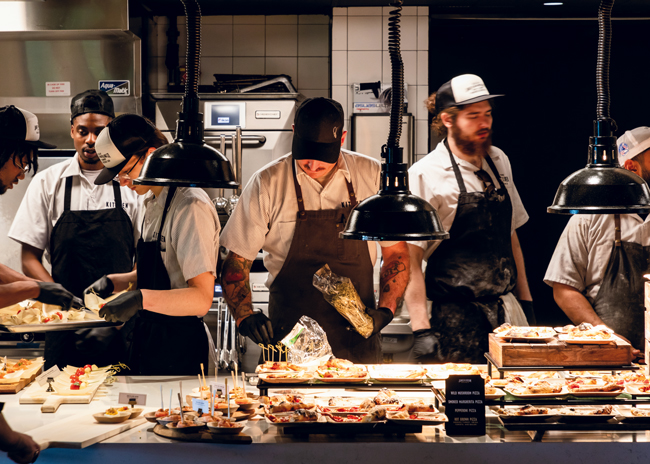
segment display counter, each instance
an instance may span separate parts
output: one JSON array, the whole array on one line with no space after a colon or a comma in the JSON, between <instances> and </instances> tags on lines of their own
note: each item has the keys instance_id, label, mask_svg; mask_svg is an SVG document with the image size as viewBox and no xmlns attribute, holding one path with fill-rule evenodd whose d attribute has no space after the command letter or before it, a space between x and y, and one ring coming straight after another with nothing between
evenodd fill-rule
<instances>
[{"instance_id":1,"label":"display counter","mask_svg":"<svg viewBox=\"0 0 650 464\"><path fill-rule=\"evenodd\" d=\"M462 462L548 464L557 461L574 464L607 462L646 463L650 454L650 431L607 432L591 431L572 432L562 431L546 431L542 443L531 443L533 434L525 431L507 431L495 418L488 420L487 434L479 437L452 437L445 435L444 426L424 426L421 433L398 435L349 435L343 434L298 436L285 434L279 429L263 420L249 420L243 433L252 437L252 444L245 445L180 442L160 437L153 433L153 424L148 422L84 449L48 449L43 451L37 462L43 463L92 462L133 462L142 463L179 462L199 462L203 459L222 462L260 463L281 462L287 464L308 462L312 464L328 464L344 462ZM147 395L147 406L151 411L160 407L160 386L167 408L171 388L175 399L179 389L179 381L183 381L183 395L199 385L196 377L125 377L119 378L112 386L102 387L91 404L62 404L56 413L48 414L40 412L40 405L18 404L21 393L2 396L5 403L4 414L12 428L25 433L55 422L69 423L73 416L84 417L117 405L119 392L142 393ZM369 396L371 391L331 389L305 389L305 395L330 396ZM403 397L433 397L432 391L400 391Z\"/></svg>"}]
</instances>

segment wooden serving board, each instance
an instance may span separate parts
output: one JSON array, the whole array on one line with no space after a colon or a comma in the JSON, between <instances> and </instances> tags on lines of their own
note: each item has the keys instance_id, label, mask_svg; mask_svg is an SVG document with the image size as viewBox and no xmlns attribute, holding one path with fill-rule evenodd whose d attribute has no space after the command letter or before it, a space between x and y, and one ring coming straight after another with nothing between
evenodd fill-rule
<instances>
[{"instance_id":1,"label":"wooden serving board","mask_svg":"<svg viewBox=\"0 0 650 464\"><path fill-rule=\"evenodd\" d=\"M525 367L546 366L550 367L593 366L629 366L633 358L631 345L620 338L616 338L611 344L590 345L586 344L568 344L556 338L548 343L515 343L505 342L493 334L489 334L489 353L499 367Z\"/></svg>"},{"instance_id":2,"label":"wooden serving board","mask_svg":"<svg viewBox=\"0 0 650 464\"><path fill-rule=\"evenodd\" d=\"M221 443L232 444L252 444L252 439L250 436L241 434L215 434L210 432L206 429L203 431L196 433L186 433L171 429L157 423L153 430L156 435L167 438L181 441L196 442Z\"/></svg>"},{"instance_id":3,"label":"wooden serving board","mask_svg":"<svg viewBox=\"0 0 650 464\"><path fill-rule=\"evenodd\" d=\"M97 384L88 390L88 392L82 395L60 395L50 392L46 392L48 384L42 386L35 382L25 391L19 400L19 404L42 404L41 408L41 412L46 413L52 413L56 412L61 404L87 404L91 402L95 395L98 389L102 384Z\"/></svg>"},{"instance_id":4,"label":"wooden serving board","mask_svg":"<svg viewBox=\"0 0 650 464\"><path fill-rule=\"evenodd\" d=\"M42 371L42 367L36 371L28 378L20 378L17 382L11 383L0 383L0 393L17 393L22 390L25 386L29 385Z\"/></svg>"},{"instance_id":5,"label":"wooden serving board","mask_svg":"<svg viewBox=\"0 0 650 464\"><path fill-rule=\"evenodd\" d=\"M115 424L99 424L92 416L92 412L75 415L40 427L27 432L43 449L48 447L53 448L72 448L79 449L87 447L116 435L146 422L146 419L142 416L119 423Z\"/></svg>"}]
</instances>

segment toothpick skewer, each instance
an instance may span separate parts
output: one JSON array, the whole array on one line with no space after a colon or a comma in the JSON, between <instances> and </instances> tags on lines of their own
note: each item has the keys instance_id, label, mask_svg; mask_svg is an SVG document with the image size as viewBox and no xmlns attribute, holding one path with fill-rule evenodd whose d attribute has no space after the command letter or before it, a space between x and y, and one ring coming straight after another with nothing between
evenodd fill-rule
<instances>
[{"instance_id":1,"label":"toothpick skewer","mask_svg":"<svg viewBox=\"0 0 650 464\"><path fill-rule=\"evenodd\" d=\"M235 373L234 371L235 377L234 375L235 381L235 390L237 390L238 386L238 364L236 361L235 366Z\"/></svg>"},{"instance_id":2,"label":"toothpick skewer","mask_svg":"<svg viewBox=\"0 0 650 464\"><path fill-rule=\"evenodd\" d=\"M231 376L233 383L232 382L233 387L234 389L236 384L235 379L234 372L231 371Z\"/></svg>"},{"instance_id":3,"label":"toothpick skewer","mask_svg":"<svg viewBox=\"0 0 650 464\"><path fill-rule=\"evenodd\" d=\"M179 398L181 398L183 397L182 392L182 381L179 381L179 389L180 391L179 396L180 394ZM181 404L181 417L182 415L182 408L183 410L182 402Z\"/></svg>"},{"instance_id":4,"label":"toothpick skewer","mask_svg":"<svg viewBox=\"0 0 650 464\"><path fill-rule=\"evenodd\" d=\"M184 420L183 413L183 409L181 396L182 396L180 392L178 395L178 396L180 408L181 422L185 421Z\"/></svg>"},{"instance_id":5,"label":"toothpick skewer","mask_svg":"<svg viewBox=\"0 0 650 464\"><path fill-rule=\"evenodd\" d=\"M162 383L160 386L161 408L161 410L164 410L163 390Z\"/></svg>"},{"instance_id":6,"label":"toothpick skewer","mask_svg":"<svg viewBox=\"0 0 650 464\"><path fill-rule=\"evenodd\" d=\"M170 393L169 410L169 415L173 414L172 413L172 403L173 389L170 389Z\"/></svg>"},{"instance_id":7,"label":"toothpick skewer","mask_svg":"<svg viewBox=\"0 0 650 464\"><path fill-rule=\"evenodd\" d=\"M205 380L204 367L202 362L200 365L201 366L201 370L203 378L203 386L206 387L207 387L207 385ZM199 382L199 387L201 386L201 382Z\"/></svg>"},{"instance_id":8,"label":"toothpick skewer","mask_svg":"<svg viewBox=\"0 0 650 464\"><path fill-rule=\"evenodd\" d=\"M266 362L266 359L264 355L264 345L262 343L258 343L258 346L261 348L262 352L262 356L263 362Z\"/></svg>"},{"instance_id":9,"label":"toothpick skewer","mask_svg":"<svg viewBox=\"0 0 650 464\"><path fill-rule=\"evenodd\" d=\"M246 389L245 384L246 386L245 373L246 372L242 372L241 374L242 378L243 392L243 397L244 399L247 398Z\"/></svg>"},{"instance_id":10,"label":"toothpick skewer","mask_svg":"<svg viewBox=\"0 0 650 464\"><path fill-rule=\"evenodd\" d=\"M215 400L213 392L213 385L210 385L210 397L211 417L211 421L214 417L214 412Z\"/></svg>"},{"instance_id":11,"label":"toothpick skewer","mask_svg":"<svg viewBox=\"0 0 650 464\"><path fill-rule=\"evenodd\" d=\"M226 377L225 382L226 396L227 406L227 410L228 418L229 420L231 416L230 409L230 398L227 381L228 380Z\"/></svg>"}]
</instances>

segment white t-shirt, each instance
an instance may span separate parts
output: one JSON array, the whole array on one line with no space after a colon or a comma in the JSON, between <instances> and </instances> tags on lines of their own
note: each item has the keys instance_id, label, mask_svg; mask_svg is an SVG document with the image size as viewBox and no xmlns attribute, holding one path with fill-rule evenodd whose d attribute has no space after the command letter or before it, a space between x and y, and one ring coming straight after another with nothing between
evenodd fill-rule
<instances>
[{"instance_id":1,"label":"white t-shirt","mask_svg":"<svg viewBox=\"0 0 650 464\"><path fill-rule=\"evenodd\" d=\"M428 201L437 211L445 230L450 231L457 211L460 189L458 185L447 149L441 141L433 151L412 166L409 170L409 179L410 189L412 193ZM524 207L513 180L511 166L508 158L503 151L496 147L490 147L489 154L509 194L513 209L511 227L512 232L526 223L529 217ZM481 180L473 173L479 170L472 164L453 155L458 166L468 192L484 192L484 186ZM425 249L424 259L428 258L442 241L419 241L409 243ZM489 173L493 180L495 187L500 188L496 178L485 159L482 160L482 169Z\"/></svg>"},{"instance_id":2,"label":"white t-shirt","mask_svg":"<svg viewBox=\"0 0 650 464\"><path fill-rule=\"evenodd\" d=\"M269 287L281 269L288 254L295 230L298 208L292 171L293 158L288 154L272 162L255 173L244 189L237 205L221 234L221 245L248 260L254 260L261 248L265 251L264 264L270 274L265 285ZM302 192L306 210L328 210L338 208L348 204L349 198L346 180L351 182L359 202L368 197L377 193L379 189L381 166L377 160L358 153L342 150L338 162L335 173L324 187L317 181L311 178L296 164L296 173ZM368 242L371 261L375 264L377 252L377 242Z\"/></svg>"},{"instance_id":3,"label":"white t-shirt","mask_svg":"<svg viewBox=\"0 0 650 464\"><path fill-rule=\"evenodd\" d=\"M37 173L30 182L7 236L16 241L46 251L45 257L49 261L50 236L54 227L64 210L64 199L66 178L73 177L70 209L80 211L109 209L115 207L115 197L112 184L95 185L92 176L87 177L82 171L76 154L73 158L54 165ZM139 238L142 209L142 198L127 187L121 187L122 205L132 222L134 231L134 244ZM102 171L89 171L95 174Z\"/></svg>"},{"instance_id":4,"label":"white t-shirt","mask_svg":"<svg viewBox=\"0 0 650 464\"><path fill-rule=\"evenodd\" d=\"M574 287L586 296L592 304L600 288L612 250L615 238L615 224L614 215L584 215L572 215L558 242L544 278L544 282L551 286L556 282ZM621 237L622 241L638 243L644 246L650 246L650 216L644 221L636 214L621 215Z\"/></svg>"},{"instance_id":5,"label":"white t-shirt","mask_svg":"<svg viewBox=\"0 0 650 464\"><path fill-rule=\"evenodd\" d=\"M171 203L162 229L161 248L161 256L170 279L171 289L188 288L187 281L208 271L216 277L216 270L219 246L219 237L220 225L217 212L206 192L199 188L179 187ZM142 234L144 242L156 240L162 218L163 211L170 187L165 187L157 198L151 193L146 195L144 200L145 212Z\"/></svg>"}]
</instances>

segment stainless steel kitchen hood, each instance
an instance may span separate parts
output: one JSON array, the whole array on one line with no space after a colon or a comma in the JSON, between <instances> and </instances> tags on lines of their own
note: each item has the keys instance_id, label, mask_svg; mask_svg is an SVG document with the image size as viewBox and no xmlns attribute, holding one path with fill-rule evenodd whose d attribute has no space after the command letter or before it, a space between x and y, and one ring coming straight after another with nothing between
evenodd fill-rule
<instances>
[{"instance_id":1,"label":"stainless steel kitchen hood","mask_svg":"<svg viewBox=\"0 0 650 464\"><path fill-rule=\"evenodd\" d=\"M128 0L50 0L36 2L28 1L0 2L0 61L5 65L0 72L0 106L10 104L30 110L38 116L43 139L51 141L61 149L73 149L70 135L69 105L72 96L85 90L122 82L128 91L113 95L116 113L134 112L141 113L141 72L140 39L129 31L129 15Z\"/></svg>"}]
</instances>

